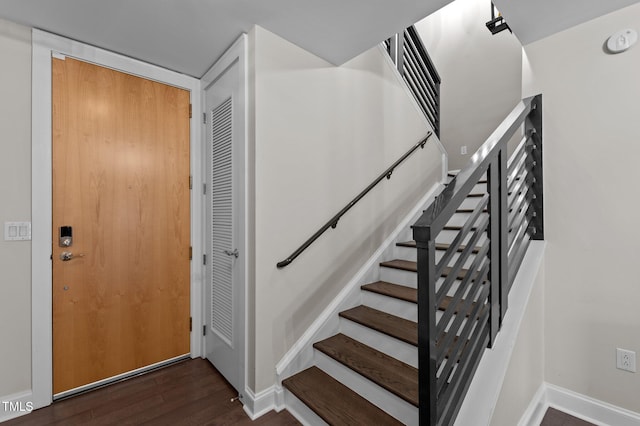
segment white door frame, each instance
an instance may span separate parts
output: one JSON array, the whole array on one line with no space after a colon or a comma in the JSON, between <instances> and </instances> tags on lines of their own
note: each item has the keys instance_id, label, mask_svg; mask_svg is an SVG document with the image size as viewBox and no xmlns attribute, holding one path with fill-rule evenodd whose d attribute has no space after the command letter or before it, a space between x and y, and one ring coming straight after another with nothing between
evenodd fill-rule
<instances>
[{"instance_id":1,"label":"white door frame","mask_svg":"<svg viewBox=\"0 0 640 426\"><path fill-rule=\"evenodd\" d=\"M32 33L32 273L32 391L31 400L36 409L52 403L52 272L51 251L52 185L51 60L52 54L68 56L120 71L191 91L192 117L190 128L190 165L194 183L203 181L202 173L201 128L197 119L201 114L201 87L198 79L171 71L127 57L34 29ZM196 260L202 258L202 198L194 188L191 192L191 241L193 249L193 260L191 264L191 314L193 325L190 342L190 354L192 358L202 356L202 337L197 331L202 329L202 264Z\"/></svg>"},{"instance_id":2,"label":"white door frame","mask_svg":"<svg viewBox=\"0 0 640 426\"><path fill-rule=\"evenodd\" d=\"M247 35L243 33L201 78L201 85L203 92L201 110L206 111L204 91L210 86L232 65L237 62L238 66L239 84L237 99L240 106L234 114L242 124L241 131L233 141L238 149L238 159L234 161L234 167L239 167L241 173L233 175L238 177L237 183L243 196L238 202L238 211L234 213L239 221L238 249L240 254L237 261L240 262L238 282L242 284L239 290L241 299L243 323L238 328L242 335L240 340L241 344L238 350L242 364L240 368L240 379L241 387L238 391L245 410L253 419L262 413L260 409L256 410L255 395L248 385L247 379L248 357L248 294L247 283L252 255L248 241L249 223L248 219L249 193L249 178L248 115L248 73L247 66L248 62ZM207 153L206 147L209 142L207 135L207 125L202 123L202 152ZM205 161L209 160L205 153L202 157L202 170L206 170ZM203 358L207 349L204 335L202 339ZM203 307L203 315L207 315L209 307ZM203 203L203 218L206 217L204 209L208 207ZM209 283L202 290L208 291ZM207 299L203 291L203 301Z\"/></svg>"}]
</instances>

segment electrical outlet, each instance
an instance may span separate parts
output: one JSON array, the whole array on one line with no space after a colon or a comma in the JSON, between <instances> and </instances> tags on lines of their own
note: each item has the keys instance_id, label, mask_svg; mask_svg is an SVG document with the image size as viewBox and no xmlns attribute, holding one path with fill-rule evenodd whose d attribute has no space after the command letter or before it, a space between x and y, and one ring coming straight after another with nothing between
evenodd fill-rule
<instances>
[{"instance_id":1,"label":"electrical outlet","mask_svg":"<svg viewBox=\"0 0 640 426\"><path fill-rule=\"evenodd\" d=\"M461 155L466 155L467 153L467 146L461 146L461 150L460 151Z\"/></svg>"},{"instance_id":2,"label":"electrical outlet","mask_svg":"<svg viewBox=\"0 0 640 426\"><path fill-rule=\"evenodd\" d=\"M624 350L626 349L617 348L617 368L622 370L629 371L635 373L636 371L636 354L634 351Z\"/></svg>"}]
</instances>

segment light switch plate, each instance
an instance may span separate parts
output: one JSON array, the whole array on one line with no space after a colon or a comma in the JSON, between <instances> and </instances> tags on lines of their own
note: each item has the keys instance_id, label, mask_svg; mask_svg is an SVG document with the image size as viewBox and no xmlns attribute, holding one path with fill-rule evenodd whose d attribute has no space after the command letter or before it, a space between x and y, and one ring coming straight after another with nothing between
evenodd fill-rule
<instances>
[{"instance_id":1,"label":"light switch plate","mask_svg":"<svg viewBox=\"0 0 640 426\"><path fill-rule=\"evenodd\" d=\"M31 222L4 222L4 241L20 241L31 240Z\"/></svg>"}]
</instances>

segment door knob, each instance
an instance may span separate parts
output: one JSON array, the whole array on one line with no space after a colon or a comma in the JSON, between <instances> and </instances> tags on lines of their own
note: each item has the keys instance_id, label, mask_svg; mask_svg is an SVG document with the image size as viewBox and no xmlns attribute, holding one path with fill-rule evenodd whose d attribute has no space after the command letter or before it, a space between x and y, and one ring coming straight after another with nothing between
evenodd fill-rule
<instances>
[{"instance_id":1,"label":"door knob","mask_svg":"<svg viewBox=\"0 0 640 426\"><path fill-rule=\"evenodd\" d=\"M66 252L62 252L59 257L63 261L69 261L77 257L84 257L84 254L79 254L75 255L71 252L70 252L64 251Z\"/></svg>"},{"instance_id":2,"label":"door knob","mask_svg":"<svg viewBox=\"0 0 640 426\"><path fill-rule=\"evenodd\" d=\"M239 254L238 250L236 249L232 250L234 251L227 250L223 250L223 254L224 253L229 256L234 256L232 257L238 258Z\"/></svg>"}]
</instances>

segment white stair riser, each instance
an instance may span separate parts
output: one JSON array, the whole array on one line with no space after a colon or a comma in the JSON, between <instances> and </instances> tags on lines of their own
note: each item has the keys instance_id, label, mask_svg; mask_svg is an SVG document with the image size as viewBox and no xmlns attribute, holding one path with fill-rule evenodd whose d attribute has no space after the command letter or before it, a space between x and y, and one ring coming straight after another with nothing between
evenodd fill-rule
<instances>
[{"instance_id":1,"label":"white stair riser","mask_svg":"<svg viewBox=\"0 0 640 426\"><path fill-rule=\"evenodd\" d=\"M401 285L405 285L413 288L417 288L417 274L414 272L401 270L393 268L384 267L380 267L380 280L392 283Z\"/></svg>"},{"instance_id":2,"label":"white stair riser","mask_svg":"<svg viewBox=\"0 0 640 426\"><path fill-rule=\"evenodd\" d=\"M286 409L301 423L305 426L324 426L328 424L322 420L319 416L304 403L298 399L295 395L285 388L284 391Z\"/></svg>"},{"instance_id":3,"label":"white stair riser","mask_svg":"<svg viewBox=\"0 0 640 426\"><path fill-rule=\"evenodd\" d=\"M477 183L474 187L471 193L475 193L485 191L487 190L487 183ZM450 177L447 179L447 183L450 183L453 179L454 178ZM479 179L481 180L486 180L486 176L481 178Z\"/></svg>"},{"instance_id":4,"label":"white stair riser","mask_svg":"<svg viewBox=\"0 0 640 426\"><path fill-rule=\"evenodd\" d=\"M394 259L401 259L413 261L416 261L417 255L417 249L414 247L410 247L396 246L394 253Z\"/></svg>"},{"instance_id":5,"label":"white stair riser","mask_svg":"<svg viewBox=\"0 0 640 426\"><path fill-rule=\"evenodd\" d=\"M317 366L332 377L351 389L370 402L405 424L410 425L418 425L418 409L405 401L355 372L347 367L321 352L317 350L315 352L315 361Z\"/></svg>"},{"instance_id":6,"label":"white stair riser","mask_svg":"<svg viewBox=\"0 0 640 426\"><path fill-rule=\"evenodd\" d=\"M473 191L472 189L471 193L487 193L488 189L488 184L486 183L479 183L475 185Z\"/></svg>"},{"instance_id":7,"label":"white stair riser","mask_svg":"<svg viewBox=\"0 0 640 426\"><path fill-rule=\"evenodd\" d=\"M414 367L418 369L418 351L417 347L367 327L344 318L341 318L340 325L340 331L344 334L354 339L390 356Z\"/></svg>"},{"instance_id":8,"label":"white stair riser","mask_svg":"<svg viewBox=\"0 0 640 426\"><path fill-rule=\"evenodd\" d=\"M413 288L417 288L417 273L393 268L381 267L380 270L380 280ZM436 282L436 290L439 290L445 278L439 278ZM454 292L460 282L458 280L451 286Z\"/></svg>"},{"instance_id":9,"label":"white stair riser","mask_svg":"<svg viewBox=\"0 0 640 426\"><path fill-rule=\"evenodd\" d=\"M467 198L456 208L461 209L473 209L477 206L481 199L481 197L469 197L471 198Z\"/></svg>"},{"instance_id":10,"label":"white stair riser","mask_svg":"<svg viewBox=\"0 0 640 426\"><path fill-rule=\"evenodd\" d=\"M457 235L458 235L459 231L453 231L443 230L436 238L437 243L449 244L453 242ZM487 238L486 233L483 233L480 237L478 241L477 246L481 246L485 242ZM472 234L468 234L462 243L466 243L470 238Z\"/></svg>"},{"instance_id":11,"label":"white stair riser","mask_svg":"<svg viewBox=\"0 0 640 426\"><path fill-rule=\"evenodd\" d=\"M476 196L472 197L469 197L465 198L462 202L457 208L458 209L471 209L475 208L482 198L481 196ZM483 193L484 195L484 192L480 191L472 191L472 194Z\"/></svg>"},{"instance_id":12,"label":"white stair riser","mask_svg":"<svg viewBox=\"0 0 640 426\"><path fill-rule=\"evenodd\" d=\"M447 222L447 226L464 226L472 215L472 213L457 213L452 216L452 218ZM488 213L481 213L474 223L477 224L484 220L484 217L488 216Z\"/></svg>"},{"instance_id":13,"label":"white stair riser","mask_svg":"<svg viewBox=\"0 0 640 426\"><path fill-rule=\"evenodd\" d=\"M457 280L455 280L451 285L449 290L447 291L447 295L453 297L455 293L458 289L461 283L461 281ZM441 286L443 285L445 280L441 278L441 279L436 282L436 291L440 291Z\"/></svg>"},{"instance_id":14,"label":"white stair riser","mask_svg":"<svg viewBox=\"0 0 640 426\"><path fill-rule=\"evenodd\" d=\"M408 247L400 247L403 248L402 255L394 257L397 259L408 260L414 262L418 262L418 252L416 249ZM445 250L436 250L436 264L440 261L445 254ZM467 259L464 264L464 268L468 268L473 262L475 255L471 254ZM453 256L449 262L449 266L453 266L460 256L460 252L456 252Z\"/></svg>"},{"instance_id":15,"label":"white stair riser","mask_svg":"<svg viewBox=\"0 0 640 426\"><path fill-rule=\"evenodd\" d=\"M363 290L362 295L364 305L408 320L417 322L417 306L415 303L409 302L391 297L368 291Z\"/></svg>"},{"instance_id":16,"label":"white stair riser","mask_svg":"<svg viewBox=\"0 0 640 426\"><path fill-rule=\"evenodd\" d=\"M462 268L468 269L472 265L474 258L475 260L475 256L472 252L465 261ZM447 266L453 266L458 260L460 256L461 252L457 252L453 254L453 255L449 261L448 260ZM440 262L446 253L444 250L436 250L436 259L435 257L436 266ZM405 259L408 260L417 261L417 255L412 259Z\"/></svg>"},{"instance_id":17,"label":"white stair riser","mask_svg":"<svg viewBox=\"0 0 640 426\"><path fill-rule=\"evenodd\" d=\"M393 259L399 259L411 261L417 261L417 249L409 247L399 247ZM440 261L440 259L444 256L445 252L444 250L436 250L436 263ZM454 262L456 261L459 255L458 251L454 256ZM472 253L471 257L474 255Z\"/></svg>"}]
</instances>

